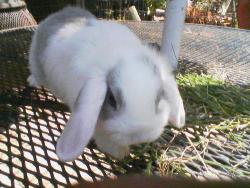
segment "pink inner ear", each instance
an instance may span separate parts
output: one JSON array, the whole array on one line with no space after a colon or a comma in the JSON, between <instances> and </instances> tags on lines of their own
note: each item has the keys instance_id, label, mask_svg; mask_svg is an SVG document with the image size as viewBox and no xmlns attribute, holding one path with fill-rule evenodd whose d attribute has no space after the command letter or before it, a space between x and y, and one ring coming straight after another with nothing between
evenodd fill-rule
<instances>
[{"instance_id":1,"label":"pink inner ear","mask_svg":"<svg viewBox=\"0 0 250 188\"><path fill-rule=\"evenodd\" d=\"M105 98L107 87L105 81L98 79L90 79L81 91L76 102L72 113L70 119L67 124L64 130L57 143L56 152L60 160L65 161L69 161L73 160L79 156L83 152L84 148L88 143L94 133L96 124L103 102Z\"/></svg>"}]
</instances>

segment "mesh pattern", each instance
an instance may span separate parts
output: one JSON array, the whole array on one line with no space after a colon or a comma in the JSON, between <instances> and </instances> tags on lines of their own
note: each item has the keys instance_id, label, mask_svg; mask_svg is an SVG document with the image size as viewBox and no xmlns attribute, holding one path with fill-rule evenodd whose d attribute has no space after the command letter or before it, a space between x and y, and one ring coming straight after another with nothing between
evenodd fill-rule
<instances>
[{"instance_id":1,"label":"mesh pattern","mask_svg":"<svg viewBox=\"0 0 250 188\"><path fill-rule=\"evenodd\" d=\"M220 27L189 24L186 24L184 29L180 55L180 60L185 62L183 64L187 71L196 70L203 70L212 74L224 80L241 85L250 85L250 55L249 51L250 49L249 45L250 41L250 31L246 30L240 30L229 28ZM124 22L130 28L142 39L150 43L155 43L160 46L163 27L163 22Z\"/></svg>"},{"instance_id":2,"label":"mesh pattern","mask_svg":"<svg viewBox=\"0 0 250 188\"><path fill-rule=\"evenodd\" d=\"M20 7L22 8L14 8L4 9L0 10L0 30L14 28L27 26L36 25L36 22L32 16L29 12L25 7Z\"/></svg>"},{"instance_id":3,"label":"mesh pattern","mask_svg":"<svg viewBox=\"0 0 250 188\"><path fill-rule=\"evenodd\" d=\"M15 187L24 186L41 187L41 185L48 187L53 187L64 186L76 182L81 178L90 181L95 181L106 176L114 176L113 168L106 160L105 155L101 155L99 151L92 149L86 149L85 154L78 160L72 163L65 164L58 161L54 152L55 148L55 141L58 137L69 115L67 108L56 100L53 96L43 89L37 89L27 88L26 79L28 72L26 64L28 47L33 29L22 29L14 32L7 32L1 33L0 40L0 73L1 81L0 100L1 120L0 122L2 130L0 134L0 185L6 187ZM13 41L21 41L16 43Z\"/></svg>"},{"instance_id":4,"label":"mesh pattern","mask_svg":"<svg viewBox=\"0 0 250 188\"><path fill-rule=\"evenodd\" d=\"M78 182L82 179L89 181L96 181L108 177L112 177L130 173L146 173L150 159L150 153L146 150L138 157L134 158L133 154L136 148L132 149L132 153L129 159L124 162L118 162L102 153L91 143L84 151L83 155L73 162L63 163L59 161L55 153L55 147L56 141L69 117L69 113L68 109L47 91L42 88L32 88L28 87L26 81L28 74L27 66L28 52L31 36L35 28L24 28L16 30L0 32L0 125L1 129L0 136L0 185L4 187L14 187L23 186L39 187L43 186L50 187L57 187L64 186ZM200 137L205 137L209 140L206 151L203 156L206 160L211 162L206 167L198 160L193 160L184 162L185 169L192 177L213 178L219 178L224 179L241 177L246 178L250 177L249 153L250 149L250 130L246 129L238 134L243 134L243 147L238 147L237 142L229 141L219 132L213 131L208 133L205 127L188 128L182 133L168 127L163 137L159 139L158 145L153 145L152 147L160 148L168 143L169 147L167 156L174 159L183 153L184 147L186 152L185 156L195 156L197 151L190 147L189 141L186 135L192 140L196 140ZM145 39L149 42L159 42L157 32L152 32L153 37L149 35L150 30L160 31L160 26L142 22L141 29L131 23L125 23L131 27L141 37ZM152 173L159 174L156 161L152 161ZM185 28L192 30L188 32L195 31L196 26L189 25ZM183 52L189 47L184 45L181 56L190 57ZM237 31L239 37L243 33L245 37L245 31ZM184 34L184 44L189 35ZM199 55L198 51L193 58ZM244 82L244 75L241 76ZM202 148L198 151L202 153ZM207 173L207 168L211 173ZM149 24L147 28L145 24Z\"/></svg>"},{"instance_id":5,"label":"mesh pattern","mask_svg":"<svg viewBox=\"0 0 250 188\"><path fill-rule=\"evenodd\" d=\"M24 28L16 30L0 32L0 187L24 187L26 186L39 187L43 186L48 187L58 187L76 183L83 179L87 181L96 181L108 177L114 177L125 172L136 173L142 173L145 168L146 158L140 160L140 165L136 166L132 164L121 164L101 153L92 142L85 150L81 157L73 162L63 163L59 161L55 153L55 147L56 141L69 117L69 113L68 109L47 91L42 88L37 89L28 87L26 81L28 74L27 64L28 54L28 49L34 28Z\"/></svg>"}]
</instances>

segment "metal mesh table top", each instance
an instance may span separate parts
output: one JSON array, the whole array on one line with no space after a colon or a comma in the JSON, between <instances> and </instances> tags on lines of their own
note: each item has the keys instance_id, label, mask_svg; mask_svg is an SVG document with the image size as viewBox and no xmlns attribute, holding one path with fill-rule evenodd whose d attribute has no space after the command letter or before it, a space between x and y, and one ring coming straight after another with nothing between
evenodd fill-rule
<instances>
[{"instance_id":1,"label":"metal mesh table top","mask_svg":"<svg viewBox=\"0 0 250 188\"><path fill-rule=\"evenodd\" d=\"M33 26L37 24L36 22L25 6L17 8L1 9L0 10L0 30L15 28L20 27L29 26ZM22 2L21 0L20 2Z\"/></svg>"},{"instance_id":2,"label":"metal mesh table top","mask_svg":"<svg viewBox=\"0 0 250 188\"><path fill-rule=\"evenodd\" d=\"M4 187L23 187L27 186L36 187L46 186L47 187L57 187L64 186L77 182L81 179L92 181L103 179L105 177L112 177L130 173L145 173L148 168L149 157L150 153L145 152L139 157L133 158L133 149L130 159L125 162L119 162L101 153L92 142L84 151L83 155L73 162L63 163L59 161L55 153L55 144L69 116L69 111L64 105L58 102L56 98L43 88L29 88L26 81L28 74L27 63L30 40L35 28L29 27L5 31L0 32L0 125L1 129L0 136L0 185ZM211 162L207 167L211 173L207 173L200 161L189 161L183 164L187 171L192 177L219 178L234 178L241 177L245 178L250 177L250 165L248 161L250 160L250 129L244 131L244 147L238 148L236 143L227 141L217 132L211 133L212 137L207 147L204 157ZM209 52L202 54L203 43L197 44L193 40L205 40L206 37L215 43L217 41L213 38L218 36L210 36L198 35L199 30L206 30L201 26L186 25L184 39L182 46L182 57L189 62L195 61L199 64L202 58L204 58ZM176 130L167 128L165 136L161 138L161 144L171 143L171 147L168 157L174 157L181 154L184 148L189 142L183 133L179 133ZM127 23L137 34L147 41L155 43L160 41L160 35L161 27L159 23L153 24L143 22L141 30L137 24L131 23ZM249 72L249 53L249 47L246 42L249 38L250 32L238 30L229 30L236 36L245 38L245 40L236 38L234 39L229 37L230 41L240 41L244 47L240 53L237 47L237 52L242 57L234 57L244 62L239 61L239 65L244 67L244 71ZM206 128L194 127L186 129L185 134L194 135L189 139L197 139L196 135L206 135ZM240 83L249 83L249 79L248 74L243 73L239 79ZM209 56L201 65L207 67ZM186 155L194 155L195 151L191 149ZM215 28L215 33L219 34L219 31L223 28ZM214 28L205 28L211 33ZM187 51L190 49L198 51L192 53ZM228 49L221 44L220 49ZM158 173L156 169L152 167L154 173ZM222 65L227 66L226 60ZM151 29L158 32L150 32ZM197 47L192 49L192 45ZM152 166L156 165L153 161Z\"/></svg>"},{"instance_id":3,"label":"metal mesh table top","mask_svg":"<svg viewBox=\"0 0 250 188\"><path fill-rule=\"evenodd\" d=\"M221 78L236 84L246 85L250 85L250 31L230 28L189 24L186 24L184 28L182 44L181 43L180 59L185 61L189 70L193 68L194 70L196 65L212 74L214 74ZM163 28L163 22L139 22L124 22L142 39L148 42L161 44L161 35Z\"/></svg>"}]
</instances>

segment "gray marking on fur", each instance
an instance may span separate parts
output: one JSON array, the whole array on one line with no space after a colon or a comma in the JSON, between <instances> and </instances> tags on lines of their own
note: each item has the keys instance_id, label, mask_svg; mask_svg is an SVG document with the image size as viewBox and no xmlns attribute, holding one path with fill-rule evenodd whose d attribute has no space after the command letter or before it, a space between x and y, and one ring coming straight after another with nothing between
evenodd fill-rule
<instances>
[{"instance_id":1,"label":"gray marking on fur","mask_svg":"<svg viewBox=\"0 0 250 188\"><path fill-rule=\"evenodd\" d=\"M167 97L165 92L163 88L164 87L162 87L158 90L157 95L155 102L155 113L158 114L162 111L159 109L159 104L161 100L167 100Z\"/></svg>"},{"instance_id":2,"label":"gray marking on fur","mask_svg":"<svg viewBox=\"0 0 250 188\"><path fill-rule=\"evenodd\" d=\"M36 46L34 46L34 55L36 63L37 70L31 72L39 74L35 76L40 80L43 80L42 83L46 82L46 76L45 71L43 68L43 60L42 62L43 57L44 49L45 51L49 38L52 36L61 28L66 24L72 23L78 25L82 25L83 27L86 23L86 20L90 18L95 19L95 17L88 11L87 10L75 7L67 7L51 15L39 24L39 25L36 31L36 36L37 37L32 40L36 40Z\"/></svg>"},{"instance_id":3,"label":"gray marking on fur","mask_svg":"<svg viewBox=\"0 0 250 188\"><path fill-rule=\"evenodd\" d=\"M121 70L116 68L114 69L108 74L107 78L107 82L112 91L116 98L116 101L117 103L119 109L120 107L125 105L125 103L122 93L121 89L119 87L115 81L118 76L120 74L119 71Z\"/></svg>"},{"instance_id":4,"label":"gray marking on fur","mask_svg":"<svg viewBox=\"0 0 250 188\"><path fill-rule=\"evenodd\" d=\"M121 90L116 82L117 79L116 79L120 73L119 74L120 69L120 65L118 64L117 66L110 71L107 77L107 84L110 90L111 91L107 91L107 92L104 103L102 109L101 118L104 120L117 116L122 113L125 108L125 101ZM115 110L110 106L108 102L109 94L108 92L112 92L113 95L116 101L117 109Z\"/></svg>"},{"instance_id":5,"label":"gray marking on fur","mask_svg":"<svg viewBox=\"0 0 250 188\"><path fill-rule=\"evenodd\" d=\"M95 25L93 24L92 20L87 20L86 22L86 26L90 27Z\"/></svg>"},{"instance_id":6,"label":"gray marking on fur","mask_svg":"<svg viewBox=\"0 0 250 188\"><path fill-rule=\"evenodd\" d=\"M145 55L143 57L142 55L143 63L147 66L149 66L152 71L154 75L154 76L158 77L161 86L160 87L158 91L157 92L156 98L155 101L155 113L158 114L162 111L159 108L159 102L162 100L167 100L167 96L165 91L164 90L163 81L160 75L159 65L158 67L153 61L155 60L152 60L149 56Z\"/></svg>"},{"instance_id":7,"label":"gray marking on fur","mask_svg":"<svg viewBox=\"0 0 250 188\"><path fill-rule=\"evenodd\" d=\"M140 58L142 58L144 64L150 67L150 68L153 72L154 75L159 76L160 76L160 71L159 73L158 66L152 61L154 60L150 59L150 57L146 55L144 55Z\"/></svg>"}]
</instances>

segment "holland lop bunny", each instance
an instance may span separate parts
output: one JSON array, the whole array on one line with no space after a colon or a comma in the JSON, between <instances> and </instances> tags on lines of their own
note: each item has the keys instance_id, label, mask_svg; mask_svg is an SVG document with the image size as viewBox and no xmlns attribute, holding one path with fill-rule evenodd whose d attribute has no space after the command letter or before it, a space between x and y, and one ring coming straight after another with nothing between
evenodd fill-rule
<instances>
[{"instance_id":1,"label":"holland lop bunny","mask_svg":"<svg viewBox=\"0 0 250 188\"><path fill-rule=\"evenodd\" d=\"M172 69L159 54L142 43L126 26L111 21L97 20L89 11L78 8L68 7L44 19L38 27L34 35L30 49L29 66L31 72L28 81L31 86L44 86L71 108L71 116L62 134L57 142L56 153L61 161L72 161L81 154L92 137L99 148L117 158L121 159L129 153L129 145L153 141L159 137L163 131L165 125L169 122L179 128L185 124L185 114L182 101L175 80Z\"/></svg>"}]
</instances>

